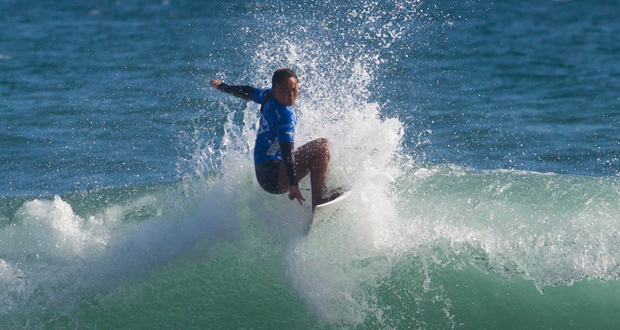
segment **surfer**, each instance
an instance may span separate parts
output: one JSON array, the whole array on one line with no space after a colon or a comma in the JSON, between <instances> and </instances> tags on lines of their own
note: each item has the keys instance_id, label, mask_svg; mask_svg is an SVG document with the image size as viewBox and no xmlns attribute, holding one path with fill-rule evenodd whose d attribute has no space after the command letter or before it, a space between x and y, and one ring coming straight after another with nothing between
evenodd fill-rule
<instances>
[{"instance_id":1,"label":"surfer","mask_svg":"<svg viewBox=\"0 0 620 330\"><path fill-rule=\"evenodd\" d=\"M294 143L296 116L290 107L295 104L298 94L298 79L295 72L289 68L282 68L275 71L272 77L272 87L260 89L249 86L230 86L215 78L209 83L218 90L241 98L261 104L260 110L261 114L254 152L255 173L260 186L266 191L273 194L282 194L288 191L290 200L296 199L302 205L305 200L301 194L297 182L310 173L312 201L312 209L337 197L341 194L340 188L330 192L326 198L323 193L327 168L330 157L327 138L320 138L312 141L295 150Z\"/></svg>"}]
</instances>

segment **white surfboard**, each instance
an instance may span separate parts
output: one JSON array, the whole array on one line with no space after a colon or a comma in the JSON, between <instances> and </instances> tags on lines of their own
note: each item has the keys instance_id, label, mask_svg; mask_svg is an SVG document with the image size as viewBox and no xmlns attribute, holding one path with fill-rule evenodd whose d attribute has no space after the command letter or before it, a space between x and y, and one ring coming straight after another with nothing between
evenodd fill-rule
<instances>
[{"instance_id":1,"label":"white surfboard","mask_svg":"<svg viewBox=\"0 0 620 330\"><path fill-rule=\"evenodd\" d=\"M308 234L311 230L315 229L326 220L330 218L332 214L338 210L342 206L342 202L348 198L351 193L349 190L333 200L329 202L316 206L314 210L311 224L308 230Z\"/></svg>"}]
</instances>

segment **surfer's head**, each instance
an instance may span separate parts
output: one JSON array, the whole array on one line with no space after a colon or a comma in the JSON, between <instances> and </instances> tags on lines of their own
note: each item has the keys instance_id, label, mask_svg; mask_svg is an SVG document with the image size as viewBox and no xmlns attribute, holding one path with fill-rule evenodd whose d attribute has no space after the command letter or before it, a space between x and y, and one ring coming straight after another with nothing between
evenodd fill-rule
<instances>
[{"instance_id":1,"label":"surfer's head","mask_svg":"<svg viewBox=\"0 0 620 330\"><path fill-rule=\"evenodd\" d=\"M282 68L275 71L272 78L272 93L276 100L281 104L287 106L292 106L295 102L298 95L298 81L297 77L295 73L292 69L288 68Z\"/></svg>"}]
</instances>

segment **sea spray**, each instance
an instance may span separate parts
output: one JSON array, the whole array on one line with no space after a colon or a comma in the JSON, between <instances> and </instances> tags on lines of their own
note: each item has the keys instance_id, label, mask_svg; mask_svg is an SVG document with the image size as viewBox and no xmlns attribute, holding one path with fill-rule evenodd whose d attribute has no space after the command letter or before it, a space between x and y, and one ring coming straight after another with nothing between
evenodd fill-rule
<instances>
[{"instance_id":1,"label":"sea spray","mask_svg":"<svg viewBox=\"0 0 620 330\"><path fill-rule=\"evenodd\" d=\"M402 124L398 120L382 117L379 105L370 100L377 80L375 72L385 60L379 54L381 48L372 48L376 43L387 49L405 28L393 16L406 11L405 7L388 5L393 11L374 11L378 4L359 4L359 7L340 6L336 13L312 20L298 29L286 25L287 5L280 8L281 21L259 13L256 18L266 24L265 29L256 29L252 35L262 34L262 41L254 46L252 81L262 82L261 88L276 67L293 67L299 76L300 94L295 110L299 117L295 142L299 146L318 137L329 139L331 157L326 184L330 187L347 186L352 188L352 197L330 228L295 239L290 246L287 259L288 275L292 286L322 320L329 323L342 322L362 324L370 314L378 318L381 312L377 307L376 297L366 289L377 286L377 281L389 273L392 252L392 235L385 226L396 215L390 185L400 173L396 160L403 132ZM247 108L244 118L247 145L252 145L258 107L254 105ZM357 35L358 42L351 40L340 42L348 26L354 26L356 22L364 22L365 30ZM349 22L341 26L333 23L343 14ZM295 209L292 204L280 211Z\"/></svg>"}]
</instances>

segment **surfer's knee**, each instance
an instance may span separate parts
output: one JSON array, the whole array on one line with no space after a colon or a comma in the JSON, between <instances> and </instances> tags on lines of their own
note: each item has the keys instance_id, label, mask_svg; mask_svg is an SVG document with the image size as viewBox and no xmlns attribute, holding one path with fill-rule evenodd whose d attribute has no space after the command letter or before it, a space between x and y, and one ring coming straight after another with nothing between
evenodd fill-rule
<instances>
[{"instance_id":1,"label":"surfer's knee","mask_svg":"<svg viewBox=\"0 0 620 330\"><path fill-rule=\"evenodd\" d=\"M323 162L328 163L330 159L330 154L328 146L328 140L325 138L320 138L316 140L317 142L319 160L320 158Z\"/></svg>"},{"instance_id":2,"label":"surfer's knee","mask_svg":"<svg viewBox=\"0 0 620 330\"><path fill-rule=\"evenodd\" d=\"M330 159L330 155L328 147L328 140L324 138L320 138L310 142L299 149L303 149L306 155L310 157L312 163L316 166L322 164L327 164Z\"/></svg>"},{"instance_id":3,"label":"surfer's knee","mask_svg":"<svg viewBox=\"0 0 620 330\"><path fill-rule=\"evenodd\" d=\"M318 145L321 145L327 147L328 141L326 138L319 138L315 140Z\"/></svg>"}]
</instances>

